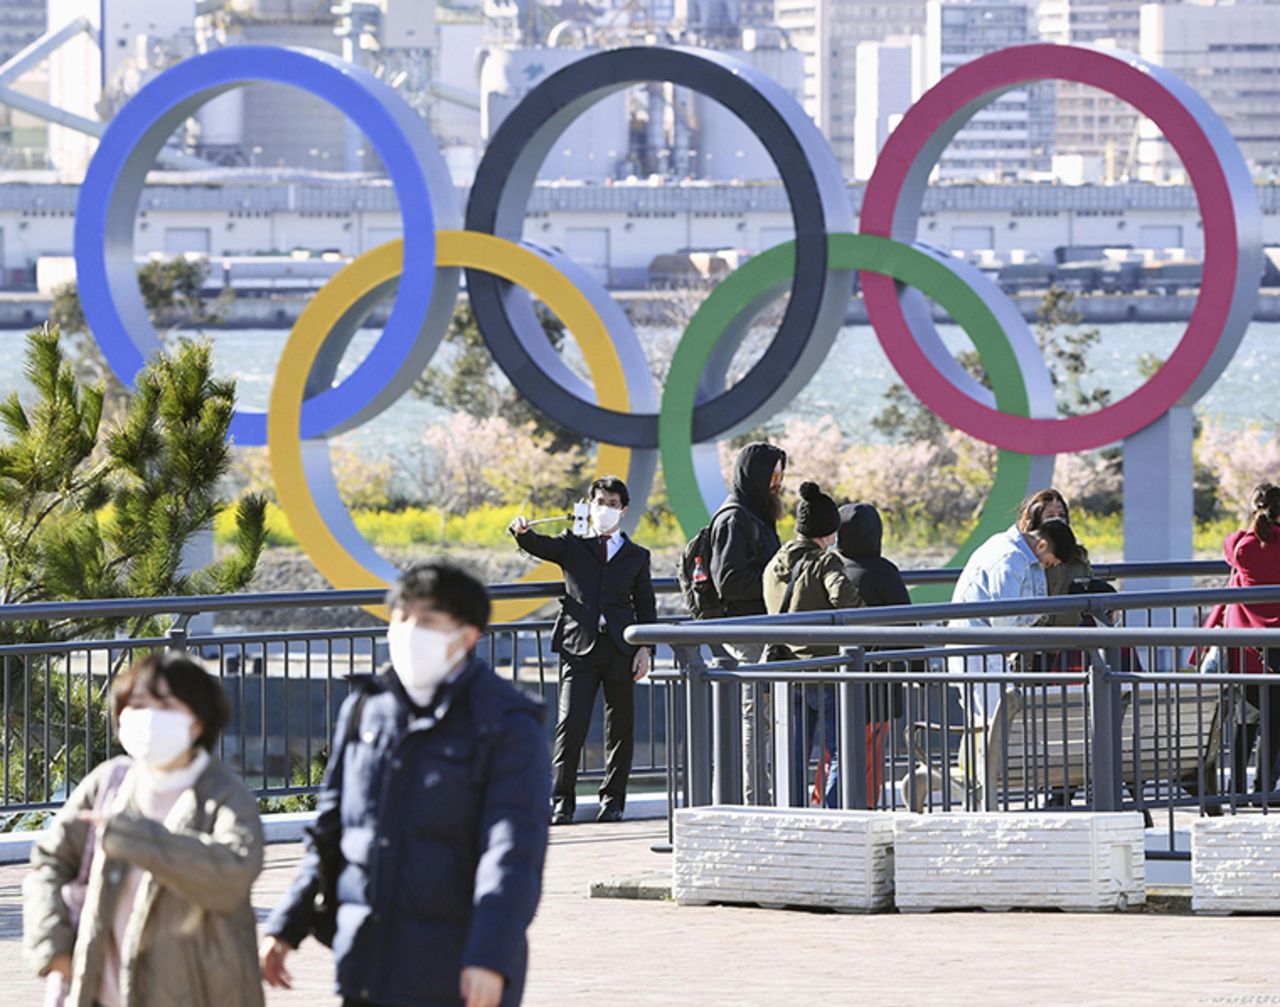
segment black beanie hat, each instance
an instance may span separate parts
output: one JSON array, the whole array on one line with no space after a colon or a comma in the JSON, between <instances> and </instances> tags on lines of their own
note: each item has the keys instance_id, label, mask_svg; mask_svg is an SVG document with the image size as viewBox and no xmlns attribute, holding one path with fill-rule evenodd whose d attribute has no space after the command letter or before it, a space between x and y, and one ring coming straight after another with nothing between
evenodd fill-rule
<instances>
[{"instance_id":1,"label":"black beanie hat","mask_svg":"<svg viewBox=\"0 0 1280 1007\"><path fill-rule=\"evenodd\" d=\"M837 506L832 498L823 493L815 482L804 482L798 487L801 500L797 507L797 533L808 538L820 538L836 533L840 525L840 516Z\"/></svg>"}]
</instances>

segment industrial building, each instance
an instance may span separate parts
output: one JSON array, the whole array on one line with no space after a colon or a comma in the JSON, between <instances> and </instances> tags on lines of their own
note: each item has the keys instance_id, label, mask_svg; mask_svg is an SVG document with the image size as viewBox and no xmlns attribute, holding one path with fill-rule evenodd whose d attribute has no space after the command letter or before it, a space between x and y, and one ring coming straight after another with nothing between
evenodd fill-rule
<instances>
[{"instance_id":1,"label":"industrial building","mask_svg":"<svg viewBox=\"0 0 1280 1007\"><path fill-rule=\"evenodd\" d=\"M1032 185L934 187L926 195L919 238L963 256L989 270L1059 263L1063 249L1089 249L1092 257L1143 263L1196 263L1203 255L1202 217L1191 187L1132 184L1099 187ZM730 252L743 257L793 237L786 195L779 185L688 184L684 185L540 184L531 196L524 237L565 251L613 289L634 289L654 286L653 261L669 253ZM204 184L202 179L167 173L144 191L134 235L138 256L192 254L208 257L216 274L226 259L271 256L325 257L338 264L400 234L399 216L391 186L380 182L324 183L299 177L276 184ZM77 187L63 184L0 184L0 272L9 291L36 290L41 260L70 257ZM1280 186L1261 188L1265 244L1280 247ZM861 207L862 187L848 190L856 214Z\"/></svg>"}]
</instances>

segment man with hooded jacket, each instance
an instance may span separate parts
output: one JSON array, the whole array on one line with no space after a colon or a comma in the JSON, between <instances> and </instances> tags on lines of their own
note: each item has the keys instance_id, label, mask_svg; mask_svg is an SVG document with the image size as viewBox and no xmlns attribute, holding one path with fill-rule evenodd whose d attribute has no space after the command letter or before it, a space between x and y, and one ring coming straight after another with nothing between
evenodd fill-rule
<instances>
[{"instance_id":1,"label":"man with hooded jacket","mask_svg":"<svg viewBox=\"0 0 1280 1007\"><path fill-rule=\"evenodd\" d=\"M764 442L752 442L741 449L735 462L732 490L711 521L710 574L727 616L764 615L766 611L763 586L764 570L781 545L775 526L782 513L781 490L787 455L781 449ZM748 805L769 802L772 770L769 687L754 683L742 689L744 796ZM728 647L733 658L748 663L759 660L763 650L761 646Z\"/></svg>"}]
</instances>

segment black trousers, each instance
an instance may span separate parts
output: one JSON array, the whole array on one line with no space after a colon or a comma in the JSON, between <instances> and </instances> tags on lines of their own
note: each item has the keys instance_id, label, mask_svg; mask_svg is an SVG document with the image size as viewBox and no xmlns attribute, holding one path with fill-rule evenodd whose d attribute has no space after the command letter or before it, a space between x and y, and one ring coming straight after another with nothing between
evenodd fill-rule
<instances>
[{"instance_id":1,"label":"black trousers","mask_svg":"<svg viewBox=\"0 0 1280 1007\"><path fill-rule=\"evenodd\" d=\"M632 675L632 658L622 652L607 634L602 633L587 655L562 655L559 702L559 717L555 734L553 754L553 798L557 809L572 813L576 803L576 781L581 752L587 736L597 692L603 687L605 720L606 772L599 794L602 804L623 810L634 751L634 681Z\"/></svg>"},{"instance_id":2,"label":"black trousers","mask_svg":"<svg viewBox=\"0 0 1280 1007\"><path fill-rule=\"evenodd\" d=\"M1257 772L1254 787L1254 792L1268 792L1280 790L1280 686L1246 685L1243 690L1245 700L1259 711L1259 723L1237 725L1234 746L1234 790L1243 794L1249 757L1256 743L1257 747ZM1261 719L1264 708L1266 712L1266 734ZM1268 671L1276 672L1276 668L1268 667Z\"/></svg>"}]
</instances>

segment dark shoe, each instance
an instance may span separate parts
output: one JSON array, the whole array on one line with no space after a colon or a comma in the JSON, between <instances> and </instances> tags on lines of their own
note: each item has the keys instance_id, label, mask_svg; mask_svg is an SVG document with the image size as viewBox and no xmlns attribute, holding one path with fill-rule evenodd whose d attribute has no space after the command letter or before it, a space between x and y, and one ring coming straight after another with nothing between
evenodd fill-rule
<instances>
[{"instance_id":1,"label":"dark shoe","mask_svg":"<svg viewBox=\"0 0 1280 1007\"><path fill-rule=\"evenodd\" d=\"M567 825L572 824L574 817L574 809L565 802L557 800L553 805L550 823L552 826Z\"/></svg>"},{"instance_id":2,"label":"dark shoe","mask_svg":"<svg viewBox=\"0 0 1280 1007\"><path fill-rule=\"evenodd\" d=\"M623 813L621 809L613 805L606 804L601 806L596 818L597 822L620 822L623 818Z\"/></svg>"}]
</instances>

